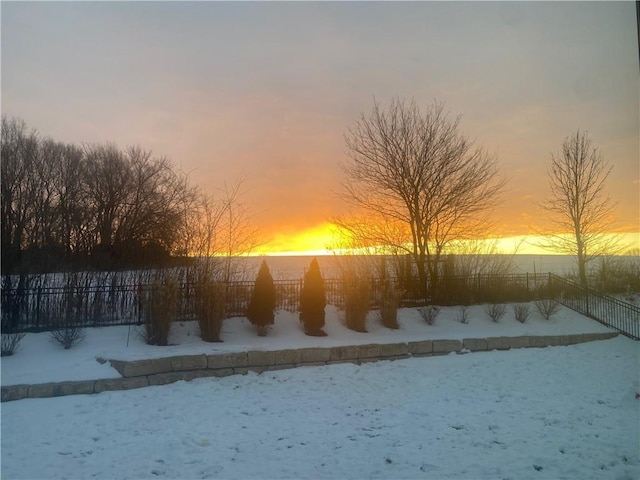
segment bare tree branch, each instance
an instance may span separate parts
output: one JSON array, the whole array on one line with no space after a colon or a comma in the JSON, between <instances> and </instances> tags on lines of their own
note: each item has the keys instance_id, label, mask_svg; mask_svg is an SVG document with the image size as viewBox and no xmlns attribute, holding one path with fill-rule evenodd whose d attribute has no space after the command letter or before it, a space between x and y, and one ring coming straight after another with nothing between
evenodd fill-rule
<instances>
[{"instance_id":1,"label":"bare tree branch","mask_svg":"<svg viewBox=\"0 0 640 480\"><path fill-rule=\"evenodd\" d=\"M538 244L542 247L577 256L579 275L582 285L587 285L586 265L590 260L604 254L615 253L620 240L615 236L610 235L610 228L613 223L613 203L605 191L605 185L612 168L592 142L587 132L579 131L565 138L560 154L551 154L551 163L547 170L550 192L549 199L539 205L550 214L546 230L547 240Z\"/></svg>"},{"instance_id":2,"label":"bare tree branch","mask_svg":"<svg viewBox=\"0 0 640 480\"><path fill-rule=\"evenodd\" d=\"M500 176L495 158L461 134L459 127L460 117L451 120L441 103L433 103L422 113L414 101L408 103L395 98L385 111L375 101L370 116L361 115L345 136L350 161L341 165L346 179L342 189L342 197L356 209L362 220L343 218L334 221L368 245L376 244L411 254L417 266L421 283L426 284L427 275L434 286L438 283L438 263L446 245L455 239L471 238L487 227L487 211L499 202L505 182Z\"/></svg>"}]
</instances>

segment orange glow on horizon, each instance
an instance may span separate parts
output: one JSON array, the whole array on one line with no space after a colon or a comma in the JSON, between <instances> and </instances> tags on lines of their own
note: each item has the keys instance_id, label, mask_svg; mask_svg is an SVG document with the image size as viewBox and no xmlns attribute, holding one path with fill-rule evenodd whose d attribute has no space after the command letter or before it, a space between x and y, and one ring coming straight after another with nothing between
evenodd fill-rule
<instances>
[{"instance_id":1,"label":"orange glow on horizon","mask_svg":"<svg viewBox=\"0 0 640 480\"><path fill-rule=\"evenodd\" d=\"M271 240L259 247L252 253L258 255L277 256L316 255L329 255L333 254L336 247L340 245L345 235L333 224L326 222L293 234L282 233L274 235Z\"/></svg>"},{"instance_id":2,"label":"orange glow on horizon","mask_svg":"<svg viewBox=\"0 0 640 480\"><path fill-rule=\"evenodd\" d=\"M274 236L271 240L254 251L250 255L279 256L316 256L329 255L342 252L341 245L345 245L345 233L339 231L338 227L327 222L291 235L281 234ZM567 253L546 249L539 246L546 237L537 235L516 235L496 238L489 238L484 241L497 245L498 253L509 255L517 254L528 255L563 255ZM633 249L637 249L640 244L640 232L628 232L611 235L618 235L621 240L621 254Z\"/></svg>"}]
</instances>

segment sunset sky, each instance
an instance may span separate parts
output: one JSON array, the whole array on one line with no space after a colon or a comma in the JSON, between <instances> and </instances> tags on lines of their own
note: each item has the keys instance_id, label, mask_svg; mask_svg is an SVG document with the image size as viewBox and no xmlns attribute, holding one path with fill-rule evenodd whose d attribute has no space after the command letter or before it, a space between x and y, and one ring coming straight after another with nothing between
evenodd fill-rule
<instances>
[{"instance_id":1,"label":"sunset sky","mask_svg":"<svg viewBox=\"0 0 640 480\"><path fill-rule=\"evenodd\" d=\"M545 168L566 137L577 129L586 130L614 168L607 185L616 205L616 230L638 234L640 211L639 183L640 81L635 2L494 2L383 2L265 2L121 2L17 3L1 2L2 114L18 117L45 136L72 143L112 141L122 147L137 145L168 157L206 191L246 177L244 203L255 213L254 221L270 241L264 251L322 250L330 240L326 222L347 208L334 194L342 179L338 164L347 159L344 134L361 113L370 112L374 98L384 107L395 95L426 106L434 100L443 101L454 116L462 113L461 130L496 155L508 181L508 199L494 214L500 236L530 235L545 219L535 203L549 194Z\"/></svg>"}]
</instances>

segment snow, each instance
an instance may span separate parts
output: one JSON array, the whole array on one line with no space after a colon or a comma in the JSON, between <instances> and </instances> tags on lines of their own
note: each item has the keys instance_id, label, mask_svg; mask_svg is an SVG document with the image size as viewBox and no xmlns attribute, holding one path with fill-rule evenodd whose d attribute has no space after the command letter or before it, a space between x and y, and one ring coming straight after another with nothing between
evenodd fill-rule
<instances>
[{"instance_id":1,"label":"snow","mask_svg":"<svg viewBox=\"0 0 640 480\"><path fill-rule=\"evenodd\" d=\"M428 326L415 308L399 309L398 320L401 327L398 331L384 328L376 318L376 312L370 312L367 323L368 333L360 333L349 330L343 324L343 314L330 305L326 310L326 338L304 336L297 314L285 311L277 312L275 324L267 337L258 337L254 328L244 316L225 320L222 331L223 343L207 343L200 340L198 323L194 321L173 324L169 340L172 345L164 347L146 345L140 333L142 327L124 326L86 329L85 341L67 351L51 340L49 333L28 334L22 341L15 356L2 358L2 384L7 385L115 378L121 376L107 363L101 364L96 359L135 360L167 356L240 352L250 350L277 350L290 348L325 347L374 343L390 343L436 339L482 338L497 336L545 335L603 332L610 331L605 327L562 306L550 320L544 320L531 303L531 316L523 325L514 319L512 308L507 308L506 315L496 324L484 312L482 306L469 306L470 324L463 324L456 320L460 307L443 307L434 325Z\"/></svg>"},{"instance_id":2,"label":"snow","mask_svg":"<svg viewBox=\"0 0 640 480\"><path fill-rule=\"evenodd\" d=\"M640 477L640 401L634 397L640 390L640 344L621 336L614 339L571 346L509 350L379 362L360 365L344 364L202 379L134 390L42 399L26 399L2 404L1 478L183 478L394 478L635 479ZM366 335L346 330L337 311L328 308L326 338L305 337L294 314L280 311L269 337L258 337L244 318L227 319L223 329L224 344L206 344L197 337L197 324L188 321L173 330L170 347L149 347L132 330L127 347L127 326L88 330L86 341L68 351L50 341L47 334L28 334L14 356L2 358L2 384L105 378L118 376L110 366L99 364L94 358L138 359L170 355L398 341L514 335L547 335L607 331L602 325L563 308L547 322L534 312L524 325L514 321L511 311L495 325L479 307L472 307L469 325L456 322L457 307L444 308L433 327L425 324L414 309L400 310L400 331L381 328L372 314Z\"/></svg>"}]
</instances>

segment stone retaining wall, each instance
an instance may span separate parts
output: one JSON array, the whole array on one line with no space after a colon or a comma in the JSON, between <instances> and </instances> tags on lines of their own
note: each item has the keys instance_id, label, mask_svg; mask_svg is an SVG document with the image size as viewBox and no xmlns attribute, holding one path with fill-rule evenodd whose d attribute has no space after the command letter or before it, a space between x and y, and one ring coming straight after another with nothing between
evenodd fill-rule
<instances>
[{"instance_id":1,"label":"stone retaining wall","mask_svg":"<svg viewBox=\"0 0 640 480\"><path fill-rule=\"evenodd\" d=\"M349 362L356 364L384 360L395 360L413 356L418 357L517 348L563 346L617 337L617 332L566 335L472 338L460 340L427 340L402 343L353 345L324 348L320 347L271 351L254 351L208 355L202 354L133 361L110 360L111 365L121 374L122 378L25 385L1 386L1 402L30 398L56 397L66 395L99 393L104 391L123 390L190 380L205 377L222 377L237 374L245 374L250 371L259 373L303 366L315 366Z\"/></svg>"}]
</instances>

